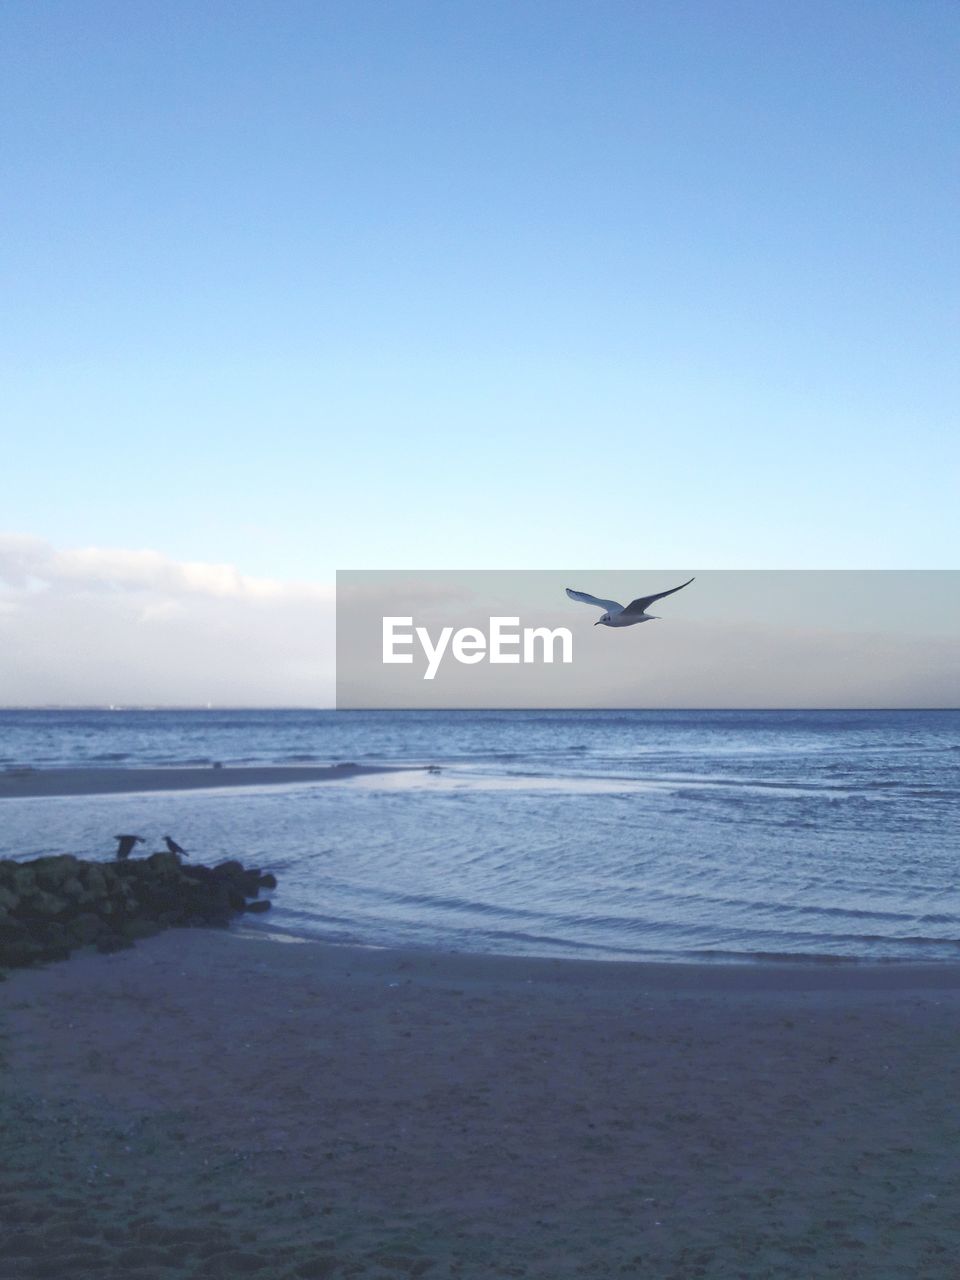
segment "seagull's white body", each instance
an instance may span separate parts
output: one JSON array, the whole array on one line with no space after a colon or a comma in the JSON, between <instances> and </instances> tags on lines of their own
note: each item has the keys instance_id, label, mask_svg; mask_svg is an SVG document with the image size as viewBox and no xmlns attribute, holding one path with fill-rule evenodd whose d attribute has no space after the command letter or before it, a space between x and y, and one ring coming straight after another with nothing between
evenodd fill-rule
<instances>
[{"instance_id":1,"label":"seagull's white body","mask_svg":"<svg viewBox=\"0 0 960 1280\"><path fill-rule=\"evenodd\" d=\"M645 613L635 614L627 614L622 605L619 613L613 613L600 619L595 625L605 625L611 627L627 627L655 619L659 616Z\"/></svg>"},{"instance_id":2,"label":"seagull's white body","mask_svg":"<svg viewBox=\"0 0 960 1280\"><path fill-rule=\"evenodd\" d=\"M656 619L659 615L652 615L646 612L647 607L657 600L680 590L695 579L691 578L680 586L631 601L628 605L624 606L615 601L597 598L587 593L566 589L566 593L571 599L598 607L604 610L603 616L593 625L603 625L611 627L625 627Z\"/></svg>"}]
</instances>

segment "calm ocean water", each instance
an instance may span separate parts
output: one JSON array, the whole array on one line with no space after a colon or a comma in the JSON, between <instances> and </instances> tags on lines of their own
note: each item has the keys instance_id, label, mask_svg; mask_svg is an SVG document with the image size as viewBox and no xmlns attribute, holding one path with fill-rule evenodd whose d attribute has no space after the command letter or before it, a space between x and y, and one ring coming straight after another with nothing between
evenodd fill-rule
<instances>
[{"instance_id":1,"label":"calm ocean water","mask_svg":"<svg viewBox=\"0 0 960 1280\"><path fill-rule=\"evenodd\" d=\"M248 925L341 941L595 958L744 959L765 956L960 961L960 711L579 712L0 711L0 767L110 766L352 762L441 766L440 774L417 770L316 785L223 791L0 801L0 857L62 852L110 857L113 832L132 829L156 839L168 832L205 861L234 855L276 871L280 880L269 922Z\"/></svg>"}]
</instances>

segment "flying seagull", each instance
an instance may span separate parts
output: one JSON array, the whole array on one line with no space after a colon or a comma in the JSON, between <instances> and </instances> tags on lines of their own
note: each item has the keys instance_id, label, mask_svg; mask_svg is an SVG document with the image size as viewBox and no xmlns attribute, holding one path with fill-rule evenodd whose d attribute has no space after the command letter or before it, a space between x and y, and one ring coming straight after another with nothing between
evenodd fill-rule
<instances>
[{"instance_id":1,"label":"flying seagull","mask_svg":"<svg viewBox=\"0 0 960 1280\"><path fill-rule=\"evenodd\" d=\"M168 835L163 838L169 852L177 855L188 856L187 851Z\"/></svg>"},{"instance_id":2,"label":"flying seagull","mask_svg":"<svg viewBox=\"0 0 960 1280\"><path fill-rule=\"evenodd\" d=\"M119 860L125 860L129 857L136 844L140 843L144 843L144 838L136 835L124 834L113 837L118 841L118 846L115 857Z\"/></svg>"},{"instance_id":3,"label":"flying seagull","mask_svg":"<svg viewBox=\"0 0 960 1280\"><path fill-rule=\"evenodd\" d=\"M604 613L595 625L604 625L612 627L624 627L652 620L658 616L646 613L647 607L656 601L680 590L695 579L691 578L686 582L669 590L635 599L624 607L615 601L596 598L590 594L566 588L566 593L571 599L602 608Z\"/></svg>"}]
</instances>

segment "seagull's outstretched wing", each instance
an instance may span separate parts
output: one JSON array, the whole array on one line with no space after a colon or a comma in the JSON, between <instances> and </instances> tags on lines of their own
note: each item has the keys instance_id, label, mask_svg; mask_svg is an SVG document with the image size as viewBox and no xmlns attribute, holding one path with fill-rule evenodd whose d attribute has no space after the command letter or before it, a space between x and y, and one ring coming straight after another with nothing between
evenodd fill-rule
<instances>
[{"instance_id":1,"label":"seagull's outstretched wing","mask_svg":"<svg viewBox=\"0 0 960 1280\"><path fill-rule=\"evenodd\" d=\"M645 612L646 608L656 601L680 590L695 580L692 578L674 588L658 593L653 594L633 600L624 608L624 613L639 614Z\"/></svg>"},{"instance_id":2,"label":"seagull's outstretched wing","mask_svg":"<svg viewBox=\"0 0 960 1280\"><path fill-rule=\"evenodd\" d=\"M587 593L576 591L566 588L566 594L573 600L598 607L607 612L616 613L620 613L623 608L620 603L612 600L606 600L597 598Z\"/></svg>"}]
</instances>

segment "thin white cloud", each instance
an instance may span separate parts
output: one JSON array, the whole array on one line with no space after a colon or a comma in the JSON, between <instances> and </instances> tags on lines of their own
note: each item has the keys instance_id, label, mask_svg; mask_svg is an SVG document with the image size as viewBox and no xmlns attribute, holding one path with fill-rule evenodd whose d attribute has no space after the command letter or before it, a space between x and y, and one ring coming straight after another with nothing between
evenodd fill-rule
<instances>
[{"instance_id":1,"label":"thin white cloud","mask_svg":"<svg viewBox=\"0 0 960 1280\"><path fill-rule=\"evenodd\" d=\"M139 614L139 620L143 623L161 623L182 617L186 611L184 604L176 599L161 599L150 601L143 606Z\"/></svg>"},{"instance_id":2,"label":"thin white cloud","mask_svg":"<svg viewBox=\"0 0 960 1280\"><path fill-rule=\"evenodd\" d=\"M0 581L11 587L24 587L32 583L91 591L121 592L128 591L162 592L167 595L195 594L227 599L272 600L294 596L329 601L333 599L333 589L319 584L293 583L244 575L235 565L175 560L151 549L125 549L90 547L60 550L41 539L21 534L0 534Z\"/></svg>"},{"instance_id":3,"label":"thin white cloud","mask_svg":"<svg viewBox=\"0 0 960 1280\"><path fill-rule=\"evenodd\" d=\"M334 591L333 586L253 577L228 564L178 561L155 550L104 548L57 549L40 538L9 533L0 539L0 705L91 704L201 704L259 706L319 706L333 703L334 641Z\"/></svg>"}]
</instances>

